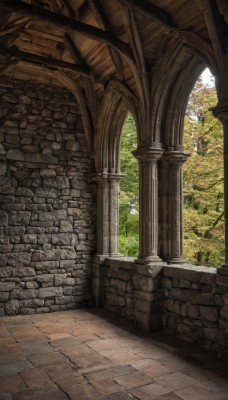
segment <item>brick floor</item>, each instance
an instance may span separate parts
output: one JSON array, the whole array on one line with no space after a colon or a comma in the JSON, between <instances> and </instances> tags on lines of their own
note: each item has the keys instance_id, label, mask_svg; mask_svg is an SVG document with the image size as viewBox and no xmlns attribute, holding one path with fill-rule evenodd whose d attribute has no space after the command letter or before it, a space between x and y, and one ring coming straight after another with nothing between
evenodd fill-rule
<instances>
[{"instance_id":1,"label":"brick floor","mask_svg":"<svg viewBox=\"0 0 228 400\"><path fill-rule=\"evenodd\" d=\"M98 310L88 309L27 316L4 317L0 318L0 400L156 400L228 400L228 366L217 359L214 355L191 344L178 341L174 338L163 334L147 334L139 331L132 322L104 310Z\"/></svg>"}]
</instances>

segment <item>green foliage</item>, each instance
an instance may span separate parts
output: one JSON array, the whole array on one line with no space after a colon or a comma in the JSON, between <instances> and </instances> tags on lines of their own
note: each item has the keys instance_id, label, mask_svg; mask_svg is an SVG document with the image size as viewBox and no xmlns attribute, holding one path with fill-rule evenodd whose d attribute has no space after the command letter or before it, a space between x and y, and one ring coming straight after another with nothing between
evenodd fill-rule
<instances>
[{"instance_id":1,"label":"green foliage","mask_svg":"<svg viewBox=\"0 0 228 400\"><path fill-rule=\"evenodd\" d=\"M127 176L121 180L120 185L119 210L119 244L120 252L126 256L138 256L138 176L138 163L134 156L130 152L137 148L137 139L135 122L131 114L128 114L122 131L120 159L121 159L121 172Z\"/></svg>"},{"instance_id":2,"label":"green foliage","mask_svg":"<svg viewBox=\"0 0 228 400\"><path fill-rule=\"evenodd\" d=\"M209 109L217 103L216 93L214 87L206 87L198 81L190 97L186 114L184 135L185 151L192 153L185 165L184 170L184 253L186 258L196 265L217 266L223 262L224 256L224 234L223 187L223 151L222 128L220 122L214 118Z\"/></svg>"}]
</instances>

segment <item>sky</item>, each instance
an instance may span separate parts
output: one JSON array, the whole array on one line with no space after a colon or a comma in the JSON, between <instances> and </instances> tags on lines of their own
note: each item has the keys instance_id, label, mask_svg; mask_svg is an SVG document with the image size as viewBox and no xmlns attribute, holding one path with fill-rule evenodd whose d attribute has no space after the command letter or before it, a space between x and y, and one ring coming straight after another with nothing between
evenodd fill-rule
<instances>
[{"instance_id":1,"label":"sky","mask_svg":"<svg viewBox=\"0 0 228 400\"><path fill-rule=\"evenodd\" d=\"M201 78L204 84L209 86L213 86L215 85L214 81L214 77L213 76L208 68L207 67L201 75Z\"/></svg>"}]
</instances>

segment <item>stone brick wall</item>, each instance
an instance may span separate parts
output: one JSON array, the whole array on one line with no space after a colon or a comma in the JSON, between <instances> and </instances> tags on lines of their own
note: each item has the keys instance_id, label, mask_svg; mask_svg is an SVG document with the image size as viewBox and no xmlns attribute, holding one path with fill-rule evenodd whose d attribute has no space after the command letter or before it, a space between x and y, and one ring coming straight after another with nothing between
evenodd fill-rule
<instances>
[{"instance_id":1,"label":"stone brick wall","mask_svg":"<svg viewBox=\"0 0 228 400\"><path fill-rule=\"evenodd\" d=\"M135 321L138 326L147 331L155 331L163 329L181 339L193 342L224 355L228 356L228 276L220 275L215 268L197 267L187 265L183 266L142 265L135 263L133 259L119 258L121 259L103 259L98 269L98 259L94 271L94 294L103 301L105 307Z\"/></svg>"},{"instance_id":2,"label":"stone brick wall","mask_svg":"<svg viewBox=\"0 0 228 400\"><path fill-rule=\"evenodd\" d=\"M92 257L95 247L95 201L95 189L91 179L91 174L94 170L94 164L88 153L81 118L75 99L69 91L42 87L34 87L25 82L12 82L1 80L0 85L0 315L21 313L28 314L60 310L87 305L91 300Z\"/></svg>"},{"instance_id":3,"label":"stone brick wall","mask_svg":"<svg viewBox=\"0 0 228 400\"><path fill-rule=\"evenodd\" d=\"M164 290L164 326L168 331L176 334L179 338L197 343L205 347L222 353L228 355L228 276L222 276L218 274L216 269L203 267L179 267L169 266L164 268L164 276L162 280L162 286Z\"/></svg>"},{"instance_id":4,"label":"stone brick wall","mask_svg":"<svg viewBox=\"0 0 228 400\"><path fill-rule=\"evenodd\" d=\"M109 259L107 262L106 271L106 279L105 302L106 308L132 319L133 318L135 305L134 302L134 295L133 272L133 260L128 259L122 260Z\"/></svg>"}]
</instances>

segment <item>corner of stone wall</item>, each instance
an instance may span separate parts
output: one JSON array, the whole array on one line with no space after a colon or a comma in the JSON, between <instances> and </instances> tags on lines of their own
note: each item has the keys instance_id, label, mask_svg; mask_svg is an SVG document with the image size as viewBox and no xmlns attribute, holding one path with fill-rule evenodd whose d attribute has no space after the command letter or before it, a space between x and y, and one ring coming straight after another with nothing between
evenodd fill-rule
<instances>
[{"instance_id":1,"label":"corner of stone wall","mask_svg":"<svg viewBox=\"0 0 228 400\"><path fill-rule=\"evenodd\" d=\"M157 331L162 328L163 312L163 308L162 304L163 298L163 292L161 289L161 282L163 270L163 264L159 265L147 264L139 264L135 263L133 268L134 268L133 278L134 296L135 303L134 316L135 321L137 326L147 331Z\"/></svg>"},{"instance_id":2,"label":"corner of stone wall","mask_svg":"<svg viewBox=\"0 0 228 400\"><path fill-rule=\"evenodd\" d=\"M97 255L95 255L93 259L93 279L92 283L93 301L95 306L98 307L103 307L105 303L105 289L106 269L106 257Z\"/></svg>"}]
</instances>

